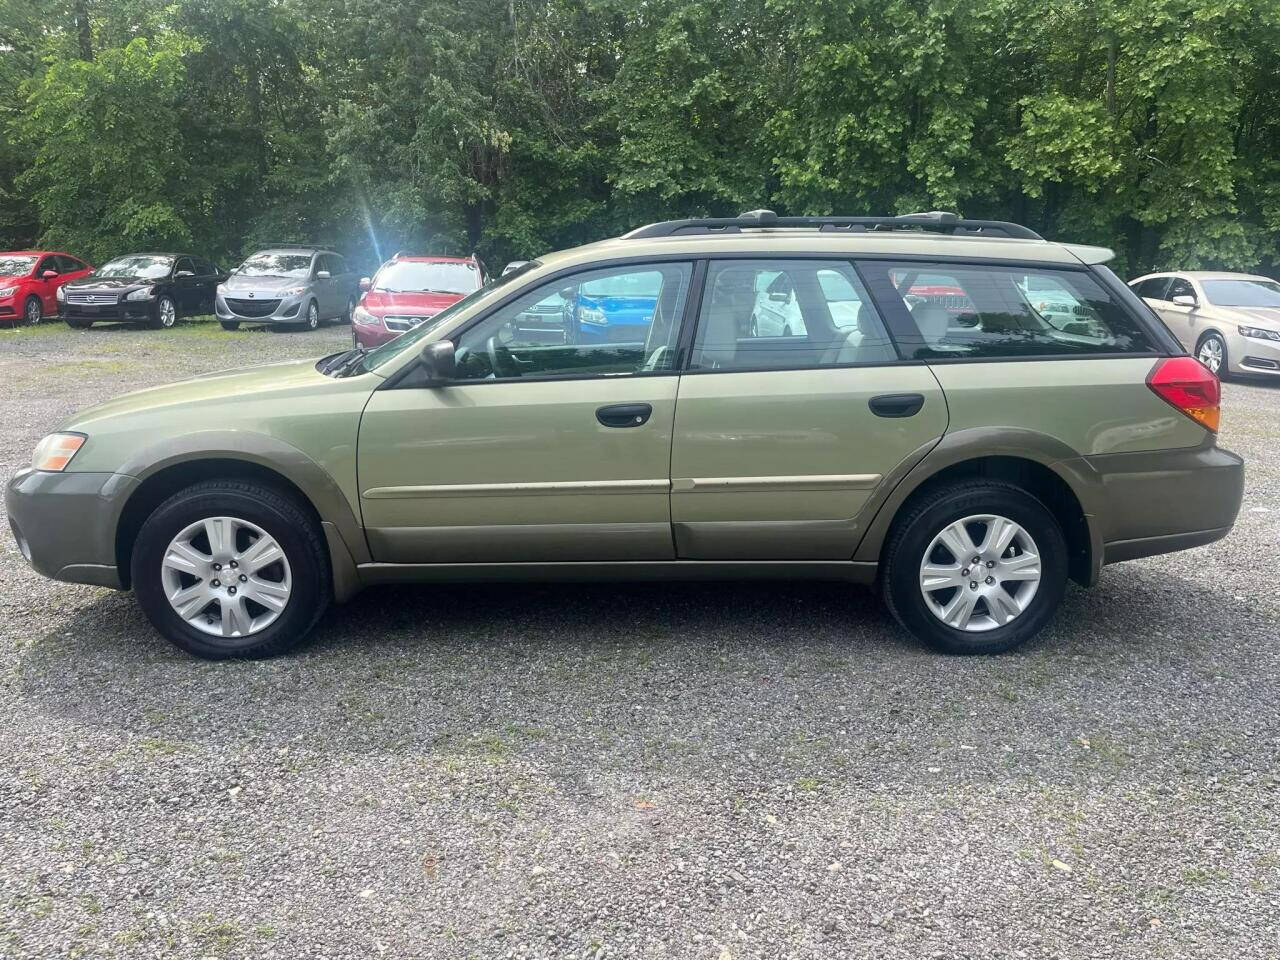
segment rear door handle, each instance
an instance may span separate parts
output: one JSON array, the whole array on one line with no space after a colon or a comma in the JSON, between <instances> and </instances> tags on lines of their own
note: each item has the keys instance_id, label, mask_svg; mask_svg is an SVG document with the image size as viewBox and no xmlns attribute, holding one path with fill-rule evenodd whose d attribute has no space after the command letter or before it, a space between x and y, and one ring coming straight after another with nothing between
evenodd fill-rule
<instances>
[{"instance_id":1,"label":"rear door handle","mask_svg":"<svg viewBox=\"0 0 1280 960\"><path fill-rule=\"evenodd\" d=\"M889 394L873 397L869 402L870 409L877 416L888 418L904 418L913 416L922 409L925 399L922 394L909 393L905 394Z\"/></svg>"},{"instance_id":2,"label":"rear door handle","mask_svg":"<svg viewBox=\"0 0 1280 960\"><path fill-rule=\"evenodd\" d=\"M647 403L627 403L600 407L596 411L596 417L599 423L607 427L624 428L643 426L652 415L652 406Z\"/></svg>"}]
</instances>

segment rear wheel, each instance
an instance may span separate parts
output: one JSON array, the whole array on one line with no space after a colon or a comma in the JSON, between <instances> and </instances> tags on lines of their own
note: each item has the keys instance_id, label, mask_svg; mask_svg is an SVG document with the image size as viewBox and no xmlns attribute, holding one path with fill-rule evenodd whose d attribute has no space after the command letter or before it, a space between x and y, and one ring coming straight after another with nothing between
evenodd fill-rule
<instances>
[{"instance_id":1,"label":"rear wheel","mask_svg":"<svg viewBox=\"0 0 1280 960\"><path fill-rule=\"evenodd\" d=\"M1215 332L1209 332L1201 338L1197 346L1196 356L1198 360L1221 380L1227 379L1228 371L1228 356L1226 344L1221 335Z\"/></svg>"},{"instance_id":2,"label":"rear wheel","mask_svg":"<svg viewBox=\"0 0 1280 960\"><path fill-rule=\"evenodd\" d=\"M157 508L143 524L134 547L131 568L134 591L146 615L160 633L184 651L208 659L268 657L288 650L303 642L330 600L331 582L327 554L316 522L294 499L269 486L243 481L223 480L200 483L180 491Z\"/></svg>"},{"instance_id":3,"label":"rear wheel","mask_svg":"<svg viewBox=\"0 0 1280 960\"><path fill-rule=\"evenodd\" d=\"M220 326L227 331L237 331L240 327L240 321L220 321Z\"/></svg>"},{"instance_id":4,"label":"rear wheel","mask_svg":"<svg viewBox=\"0 0 1280 960\"><path fill-rule=\"evenodd\" d=\"M157 301L153 309L153 313L149 325L154 329L170 329L175 325L178 316L175 301L167 295L162 295Z\"/></svg>"},{"instance_id":5,"label":"rear wheel","mask_svg":"<svg viewBox=\"0 0 1280 960\"><path fill-rule=\"evenodd\" d=\"M995 653L1012 649L1038 634L1061 602L1067 575L1067 554L1063 535L1055 518L1039 500L1014 485L993 481L972 481L941 488L913 506L897 524L886 549L883 588L888 607L911 633L934 649L950 653Z\"/></svg>"},{"instance_id":6,"label":"rear wheel","mask_svg":"<svg viewBox=\"0 0 1280 960\"><path fill-rule=\"evenodd\" d=\"M32 296L27 299L24 306L23 317L25 324L33 326L39 324L42 318L42 309L40 301L37 297Z\"/></svg>"}]
</instances>

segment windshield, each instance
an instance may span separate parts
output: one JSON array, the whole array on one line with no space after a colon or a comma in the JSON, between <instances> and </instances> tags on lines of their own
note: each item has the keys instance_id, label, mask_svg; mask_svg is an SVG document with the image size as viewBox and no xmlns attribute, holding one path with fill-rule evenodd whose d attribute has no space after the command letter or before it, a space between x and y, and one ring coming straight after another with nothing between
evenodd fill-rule
<instances>
[{"instance_id":1,"label":"windshield","mask_svg":"<svg viewBox=\"0 0 1280 960\"><path fill-rule=\"evenodd\" d=\"M174 261L172 257L141 255L120 257L110 261L97 271L98 278L118 278L156 280L164 278L169 274Z\"/></svg>"},{"instance_id":2,"label":"windshield","mask_svg":"<svg viewBox=\"0 0 1280 960\"><path fill-rule=\"evenodd\" d=\"M37 258L33 256L0 256L0 276L17 275L24 274L30 271L35 264Z\"/></svg>"},{"instance_id":3,"label":"windshield","mask_svg":"<svg viewBox=\"0 0 1280 960\"><path fill-rule=\"evenodd\" d=\"M464 310L489 297L508 284L541 265L536 259L518 269L498 278L492 279L486 284L435 315L428 321L412 328L395 339L367 353L359 367L359 372L368 372L376 369L415 344L429 333Z\"/></svg>"},{"instance_id":4,"label":"windshield","mask_svg":"<svg viewBox=\"0 0 1280 960\"><path fill-rule=\"evenodd\" d=\"M264 252L255 254L242 263L234 272L239 275L248 276L273 276L303 279L308 278L312 257L308 254L289 254Z\"/></svg>"},{"instance_id":5,"label":"windshield","mask_svg":"<svg viewBox=\"0 0 1280 960\"><path fill-rule=\"evenodd\" d=\"M1280 308L1280 284L1273 281L1259 280L1204 280L1202 284L1207 300L1214 305L1273 308Z\"/></svg>"},{"instance_id":6,"label":"windshield","mask_svg":"<svg viewBox=\"0 0 1280 960\"><path fill-rule=\"evenodd\" d=\"M468 294L479 287L479 274L474 263L397 261L384 266L378 273L373 284L373 290L388 292L429 292L459 294Z\"/></svg>"}]
</instances>

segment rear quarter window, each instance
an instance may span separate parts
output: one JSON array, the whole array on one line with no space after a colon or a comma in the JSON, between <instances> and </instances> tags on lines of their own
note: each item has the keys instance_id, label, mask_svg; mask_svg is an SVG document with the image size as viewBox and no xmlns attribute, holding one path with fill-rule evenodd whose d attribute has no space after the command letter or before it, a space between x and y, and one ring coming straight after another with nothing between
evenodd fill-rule
<instances>
[{"instance_id":1,"label":"rear quarter window","mask_svg":"<svg viewBox=\"0 0 1280 960\"><path fill-rule=\"evenodd\" d=\"M913 331L900 346L909 358L930 360L1102 355L1118 355L1159 352L1145 328L1088 272L1038 268L901 262L862 264L867 272L881 272L908 313Z\"/></svg>"}]
</instances>

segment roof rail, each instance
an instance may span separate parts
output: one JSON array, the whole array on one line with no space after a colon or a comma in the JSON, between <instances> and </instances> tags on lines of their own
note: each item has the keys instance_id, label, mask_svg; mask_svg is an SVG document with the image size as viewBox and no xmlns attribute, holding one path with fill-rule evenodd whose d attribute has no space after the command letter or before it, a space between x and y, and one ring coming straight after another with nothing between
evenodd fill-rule
<instances>
[{"instance_id":1,"label":"roof rail","mask_svg":"<svg viewBox=\"0 0 1280 960\"><path fill-rule=\"evenodd\" d=\"M955 213L940 211L921 212L892 217L849 217L779 216L773 211L760 209L746 212L734 218L701 218L665 221L643 226L623 235L623 239L640 239L674 236L740 233L747 229L776 228L815 228L822 232L859 232L905 230L923 230L963 236L997 236L1020 239L1043 240L1042 236L1022 225L1004 221L962 219Z\"/></svg>"}]
</instances>

